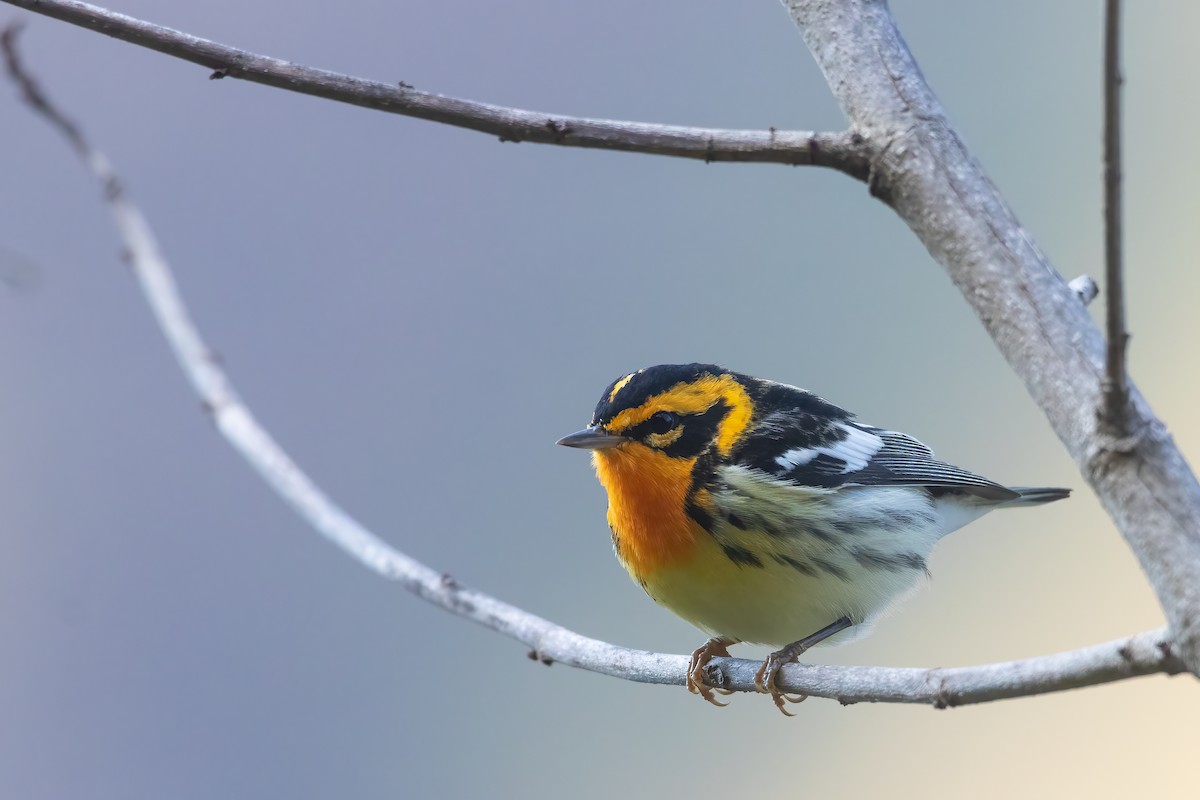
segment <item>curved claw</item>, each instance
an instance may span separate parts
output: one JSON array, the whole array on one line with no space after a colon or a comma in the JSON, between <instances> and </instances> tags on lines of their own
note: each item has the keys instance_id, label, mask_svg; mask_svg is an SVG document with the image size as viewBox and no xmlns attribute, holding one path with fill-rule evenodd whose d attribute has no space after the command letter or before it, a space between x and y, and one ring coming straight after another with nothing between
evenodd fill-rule
<instances>
[{"instance_id":1,"label":"curved claw","mask_svg":"<svg viewBox=\"0 0 1200 800\"><path fill-rule=\"evenodd\" d=\"M691 693L700 695L704 700L718 707L724 707L729 704L718 701L715 697L715 693L730 695L732 691L719 687L710 686L705 680L705 670L713 657L729 657L728 646L734 642L728 639L712 638L691 654L687 675L687 688Z\"/></svg>"},{"instance_id":2,"label":"curved claw","mask_svg":"<svg viewBox=\"0 0 1200 800\"><path fill-rule=\"evenodd\" d=\"M758 691L770 694L776 707L786 716L795 716L784 709L784 700L794 703L801 702L808 697L803 692L793 696L780 692L776 686L776 676L784 664L795 661L811 647L854 625L849 616L842 616L829 625L805 637L770 655L756 674L755 684Z\"/></svg>"},{"instance_id":3,"label":"curved claw","mask_svg":"<svg viewBox=\"0 0 1200 800\"><path fill-rule=\"evenodd\" d=\"M692 692L697 693L705 700L711 704L718 707L725 707L730 704L727 702L721 702L715 698L713 691L710 687L702 686Z\"/></svg>"},{"instance_id":4,"label":"curved claw","mask_svg":"<svg viewBox=\"0 0 1200 800\"><path fill-rule=\"evenodd\" d=\"M796 716L785 708L784 702L799 703L807 699L808 695L803 693L790 694L779 691L776 685L776 677L784 664L795 661L799 653L789 652L791 648L785 649L771 654L766 660L755 676L755 684L758 691L770 694L774 704L779 711L786 716Z\"/></svg>"}]
</instances>

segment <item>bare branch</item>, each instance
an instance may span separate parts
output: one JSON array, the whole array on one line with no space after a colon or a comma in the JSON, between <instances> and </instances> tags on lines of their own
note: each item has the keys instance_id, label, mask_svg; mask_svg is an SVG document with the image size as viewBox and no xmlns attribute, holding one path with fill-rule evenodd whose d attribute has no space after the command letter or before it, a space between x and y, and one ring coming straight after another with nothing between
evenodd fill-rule
<instances>
[{"instance_id":1,"label":"bare branch","mask_svg":"<svg viewBox=\"0 0 1200 800\"><path fill-rule=\"evenodd\" d=\"M404 82L383 83L304 66L228 46L75 0L2 0L8 3L212 69L211 78L236 78L376 110L433 121L495 135L503 142L526 142L665 155L715 162L762 162L830 167L864 181L868 173L868 158L853 132L827 132L712 129L573 117L498 106L416 90Z\"/></svg>"},{"instance_id":2,"label":"bare branch","mask_svg":"<svg viewBox=\"0 0 1200 800\"><path fill-rule=\"evenodd\" d=\"M547 664L556 662L636 682L684 685L687 657L628 649L585 637L481 592L464 587L450 575L436 571L390 546L339 507L303 472L254 417L196 329L150 227L103 154L89 146L79 127L56 109L22 65L15 46L16 28L10 26L0 37L9 73L22 91L25 100L68 138L101 185L133 270L174 355L222 435L296 512L321 534L365 566L437 606L517 640L532 648L529 657ZM1071 689L1156 673L1176 674L1183 669L1162 629L1069 652L1017 661L972 667L943 669L787 665L778 684L783 690L837 699L844 704L863 702L929 703L939 708ZM725 658L712 661L713 680L733 691L753 691L758 662Z\"/></svg>"},{"instance_id":3,"label":"bare branch","mask_svg":"<svg viewBox=\"0 0 1200 800\"><path fill-rule=\"evenodd\" d=\"M1107 344L1106 377L1103 389L1104 400L1102 419L1110 435L1118 438L1130 435L1128 380L1126 370L1126 358L1128 339L1125 321L1123 266L1121 131L1121 102L1120 41L1121 7L1120 0L1106 0L1104 71L1104 218L1107 304L1106 309Z\"/></svg>"},{"instance_id":4,"label":"bare branch","mask_svg":"<svg viewBox=\"0 0 1200 800\"><path fill-rule=\"evenodd\" d=\"M1200 674L1200 484L1163 426L1135 387L1130 385L1129 429L1138 435L1118 442L1102 432L1096 411L1101 407L1105 357L1105 340L1076 296L1033 241L957 134L901 37L884 0L783 0L853 127L878 156L872 162L871 190L894 208L958 286L1050 422L1141 563L1165 611L1179 654L1192 672Z\"/></svg>"}]
</instances>

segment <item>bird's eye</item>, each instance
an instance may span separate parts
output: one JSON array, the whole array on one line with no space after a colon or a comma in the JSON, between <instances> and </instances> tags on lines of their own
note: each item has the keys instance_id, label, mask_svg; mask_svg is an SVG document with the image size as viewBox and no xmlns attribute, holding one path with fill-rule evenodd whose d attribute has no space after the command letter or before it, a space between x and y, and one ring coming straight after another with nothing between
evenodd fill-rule
<instances>
[{"instance_id":1,"label":"bird's eye","mask_svg":"<svg viewBox=\"0 0 1200 800\"><path fill-rule=\"evenodd\" d=\"M648 419L648 428L652 434L663 434L669 431L677 425L677 417L673 414L669 412L657 412Z\"/></svg>"}]
</instances>

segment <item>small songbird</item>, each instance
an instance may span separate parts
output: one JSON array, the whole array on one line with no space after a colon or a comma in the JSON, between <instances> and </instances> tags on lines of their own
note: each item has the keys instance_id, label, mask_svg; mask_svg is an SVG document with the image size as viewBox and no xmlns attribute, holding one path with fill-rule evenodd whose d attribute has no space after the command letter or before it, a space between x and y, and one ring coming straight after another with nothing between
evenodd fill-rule
<instances>
[{"instance_id":1,"label":"small songbird","mask_svg":"<svg viewBox=\"0 0 1200 800\"><path fill-rule=\"evenodd\" d=\"M687 681L689 690L720 706L704 676L709 661L741 642L783 646L766 659L755 682L786 715L783 700L798 701L776 690L778 670L816 644L845 641L927 575L927 559L938 539L994 509L1042 504L1067 497L1070 489L1007 487L936 459L928 447L908 435L856 422L854 415L802 389L733 372L711 364L652 366L617 379L605 389L588 427L559 440L558 444L592 450L595 470L609 497L608 520L617 557L631 576L653 599L713 637L692 654Z\"/></svg>"}]
</instances>

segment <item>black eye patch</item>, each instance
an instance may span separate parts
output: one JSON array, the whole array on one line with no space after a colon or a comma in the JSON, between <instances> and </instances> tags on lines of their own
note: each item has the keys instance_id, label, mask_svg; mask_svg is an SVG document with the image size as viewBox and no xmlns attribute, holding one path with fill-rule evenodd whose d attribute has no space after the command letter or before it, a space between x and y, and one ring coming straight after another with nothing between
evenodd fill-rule
<instances>
[{"instance_id":1,"label":"black eye patch","mask_svg":"<svg viewBox=\"0 0 1200 800\"><path fill-rule=\"evenodd\" d=\"M700 414L681 415L668 412L659 412L625 432L624 436L631 439L643 439L648 435L665 433L682 426L682 434L669 444L659 449L666 454L675 457L693 457L698 455L711 445L716 435L717 427L729 412L729 406L722 400Z\"/></svg>"},{"instance_id":2,"label":"black eye patch","mask_svg":"<svg viewBox=\"0 0 1200 800\"><path fill-rule=\"evenodd\" d=\"M656 413L649 418L644 425L648 432L654 434L664 434L673 429L678 423L678 419L674 413L662 411Z\"/></svg>"},{"instance_id":3,"label":"black eye patch","mask_svg":"<svg viewBox=\"0 0 1200 800\"><path fill-rule=\"evenodd\" d=\"M663 411L654 414L640 423L631 427L621 434L626 437L633 439L643 439L649 435L667 433L682 424L686 423L690 424L695 417L682 415Z\"/></svg>"}]
</instances>

